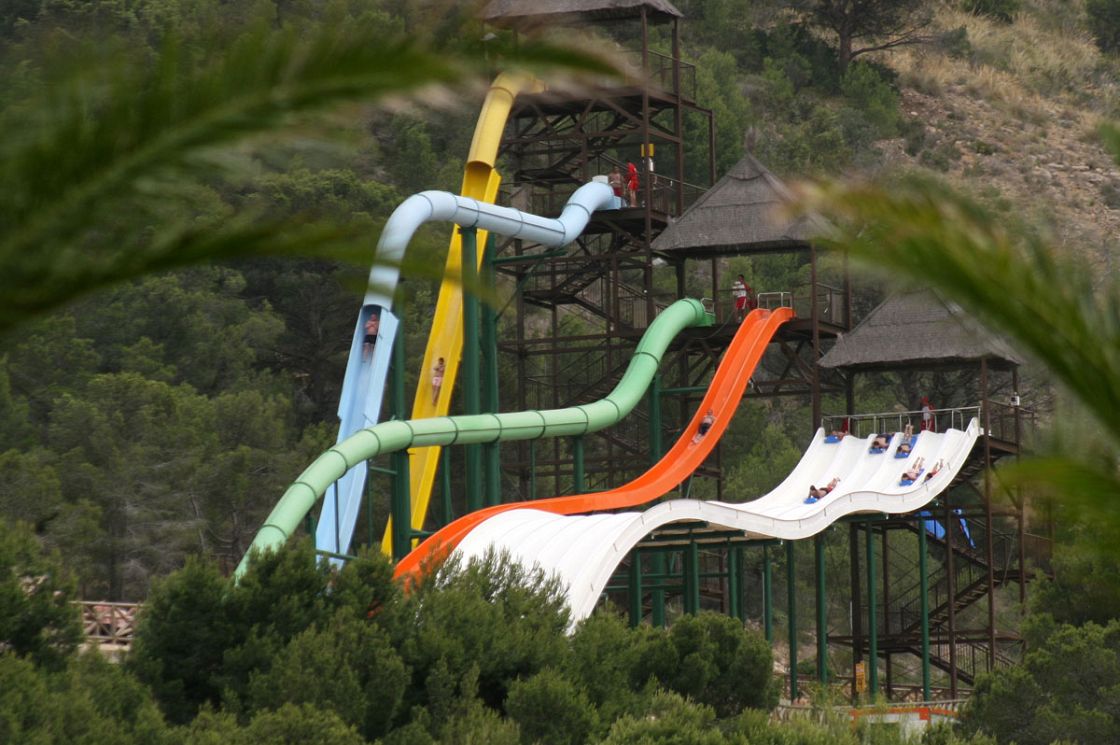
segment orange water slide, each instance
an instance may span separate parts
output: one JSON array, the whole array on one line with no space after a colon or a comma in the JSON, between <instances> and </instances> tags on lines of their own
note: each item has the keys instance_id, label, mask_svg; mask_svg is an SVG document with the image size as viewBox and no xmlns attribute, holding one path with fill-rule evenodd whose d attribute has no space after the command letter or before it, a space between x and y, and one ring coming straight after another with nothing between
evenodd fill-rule
<instances>
[{"instance_id":1,"label":"orange water slide","mask_svg":"<svg viewBox=\"0 0 1120 745\"><path fill-rule=\"evenodd\" d=\"M530 508L565 515L632 507L656 500L680 484L700 466L715 446L731 421L757 365L779 326L794 316L790 308L772 310L754 310L741 324L718 367L706 393L692 420L670 450L651 468L627 484L607 491L504 504L482 509L459 518L432 535L399 563L395 572L396 577L418 577L427 565L454 549L465 536L480 523L498 513L521 508ZM693 441L701 420L710 408L716 418L708 433L697 442Z\"/></svg>"}]
</instances>

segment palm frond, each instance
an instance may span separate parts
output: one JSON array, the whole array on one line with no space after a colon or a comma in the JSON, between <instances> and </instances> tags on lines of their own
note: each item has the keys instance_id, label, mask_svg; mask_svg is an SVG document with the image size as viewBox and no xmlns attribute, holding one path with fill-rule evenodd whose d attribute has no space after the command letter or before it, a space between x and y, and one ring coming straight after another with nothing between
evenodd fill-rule
<instances>
[{"instance_id":1,"label":"palm frond","mask_svg":"<svg viewBox=\"0 0 1120 745\"><path fill-rule=\"evenodd\" d=\"M1120 521L1117 517L1114 501L1120 490L1120 481L1114 468L1065 456L1053 456L1027 459L1000 469L1000 479L1009 488L1023 488L1033 495L1050 501L1060 515L1078 518L1082 523L1093 525L1103 547L1110 552L1114 552L1120 537Z\"/></svg>"}]
</instances>

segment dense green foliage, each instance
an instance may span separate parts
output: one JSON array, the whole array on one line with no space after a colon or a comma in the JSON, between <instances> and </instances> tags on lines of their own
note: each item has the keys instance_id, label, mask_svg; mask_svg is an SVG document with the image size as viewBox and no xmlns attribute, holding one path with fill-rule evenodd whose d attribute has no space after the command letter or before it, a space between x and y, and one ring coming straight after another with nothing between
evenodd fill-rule
<instances>
[{"instance_id":1,"label":"dense green foliage","mask_svg":"<svg viewBox=\"0 0 1120 745\"><path fill-rule=\"evenodd\" d=\"M680 620L672 629L628 628L616 614L598 613L567 634L568 617L556 582L493 557L466 566L447 564L415 594L403 597L389 579L389 564L380 556L362 557L338 571L317 563L307 543L295 543L276 554L256 557L239 585L231 586L207 563L196 559L158 583L140 621L136 644L123 665L110 665L95 654L62 653L48 661L6 650L0 654L0 736L5 742L187 745L305 743L329 745L505 743L509 745L600 743L707 745L857 745L873 733L840 717L778 725L767 720L777 694L769 648L759 634L724 616L705 614ZM35 542L29 530L0 525L0 544ZM986 741L941 735L931 743L985 745ZM0 631L24 609L0 606ZM36 555L44 570L60 571L56 557ZM898 736L879 732L872 743L902 745ZM7 554L0 554L0 573L9 571ZM69 594L59 593L60 607L68 609ZM25 594L23 604L34 606L34 593Z\"/></svg>"},{"instance_id":2,"label":"dense green foliage","mask_svg":"<svg viewBox=\"0 0 1120 745\"><path fill-rule=\"evenodd\" d=\"M67 602L73 590L73 584L60 564L57 556L44 556L34 538L28 531L18 530L0 530L0 649L14 656L23 657L45 668L57 668L76 647L81 638L81 631L74 613Z\"/></svg>"},{"instance_id":3,"label":"dense green foliage","mask_svg":"<svg viewBox=\"0 0 1120 745\"><path fill-rule=\"evenodd\" d=\"M1120 52L1120 4L1114 0L1087 0L1085 6L1088 17L1090 30L1098 47L1106 53L1113 53Z\"/></svg>"},{"instance_id":4,"label":"dense green foliage","mask_svg":"<svg viewBox=\"0 0 1120 745\"><path fill-rule=\"evenodd\" d=\"M1020 0L966 0L962 4L963 8L971 12L989 17L1005 23L1010 23L1020 8Z\"/></svg>"},{"instance_id":5,"label":"dense green foliage","mask_svg":"<svg viewBox=\"0 0 1120 745\"><path fill-rule=\"evenodd\" d=\"M775 700L771 654L762 638L728 618L706 615L677 624L672 630L629 629L612 615L595 616L569 636L566 606L557 582L494 558L463 567L449 563L406 598L392 581L390 564L380 555L360 557L338 571L317 560L308 541L296 543L276 554L255 557L239 585L231 586L211 562L196 559L156 584L142 614L133 649L122 666L108 665L95 655L75 655L76 619L69 590L55 579L62 570L56 557L42 554L30 530L0 525L0 576L12 576L18 583L4 591L0 614L0 734L6 742L371 742L384 736L386 742L594 742L603 739L617 717L659 710L659 687L687 698L696 711L733 718L746 707L770 708ZM40 581L36 586L17 584L32 571ZM600 670L619 671L606 686ZM44 612L42 588L49 590L50 610Z\"/></svg>"}]
</instances>

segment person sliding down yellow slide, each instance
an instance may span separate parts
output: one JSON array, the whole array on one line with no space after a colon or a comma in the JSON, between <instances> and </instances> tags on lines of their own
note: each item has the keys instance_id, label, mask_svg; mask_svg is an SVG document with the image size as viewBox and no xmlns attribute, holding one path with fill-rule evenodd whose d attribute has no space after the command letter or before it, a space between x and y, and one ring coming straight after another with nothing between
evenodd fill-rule
<instances>
[{"instance_id":1,"label":"person sliding down yellow slide","mask_svg":"<svg viewBox=\"0 0 1120 745\"><path fill-rule=\"evenodd\" d=\"M415 419L447 415L463 347L462 322L461 251L459 231L455 227L452 234L446 264L416 391L411 417ZM462 183L461 195L494 204L501 179L494 167L502 134L515 97L524 90L536 92L543 89L539 82L525 76L501 74L495 79L488 92L478 120L469 153ZM417 531L423 527L439 460L440 446L411 448L409 458L412 528ZM440 357L445 362L442 383L437 391L432 390L431 371ZM477 237L479 266L483 259L487 236L486 231L479 230ZM391 522L386 528L381 551L392 556Z\"/></svg>"}]
</instances>

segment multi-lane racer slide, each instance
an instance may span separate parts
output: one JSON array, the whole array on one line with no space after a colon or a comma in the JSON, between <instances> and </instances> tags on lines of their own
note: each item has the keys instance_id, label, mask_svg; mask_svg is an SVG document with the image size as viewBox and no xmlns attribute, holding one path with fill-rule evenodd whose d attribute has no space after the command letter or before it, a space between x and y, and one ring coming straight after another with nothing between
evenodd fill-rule
<instances>
[{"instance_id":1,"label":"multi-lane racer slide","mask_svg":"<svg viewBox=\"0 0 1120 745\"><path fill-rule=\"evenodd\" d=\"M566 586L573 624L591 613L614 569L629 551L650 532L670 523L699 522L760 537L800 539L815 535L839 518L856 512L907 513L921 508L947 487L972 451L980 430L975 418L964 430L951 429L943 433L922 432L910 453L896 459L901 434L894 436L885 452L875 452L870 448L873 438L846 437L837 443L828 442L823 430L818 431L801 462L779 486L760 499L741 504L687 500L670 500L642 512L567 516L532 508L504 511L476 524L459 542L457 551L468 560L495 549L507 551L514 560L558 574ZM809 486L828 482L839 477L836 487L817 501L807 501ZM914 475L920 458L925 467Z\"/></svg>"}]
</instances>

